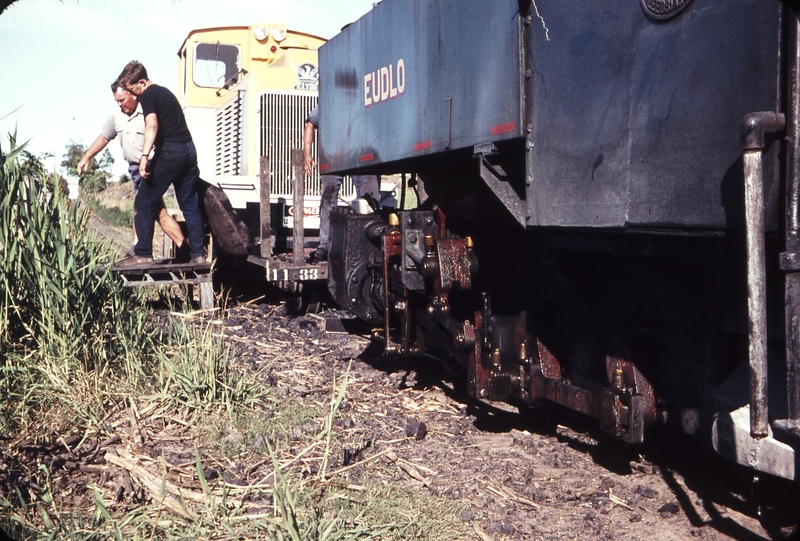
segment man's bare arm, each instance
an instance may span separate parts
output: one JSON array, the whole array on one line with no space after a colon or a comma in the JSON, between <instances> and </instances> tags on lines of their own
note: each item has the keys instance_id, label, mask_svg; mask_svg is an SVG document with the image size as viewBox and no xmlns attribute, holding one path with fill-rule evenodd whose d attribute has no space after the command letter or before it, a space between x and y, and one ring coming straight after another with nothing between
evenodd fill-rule
<instances>
[{"instance_id":1,"label":"man's bare arm","mask_svg":"<svg viewBox=\"0 0 800 541\"><path fill-rule=\"evenodd\" d=\"M86 151L80 160L77 165L77 172L79 176L87 169L91 159L106 147L110 140L101 134L95 140L90 147Z\"/></svg>"},{"instance_id":2,"label":"man's bare arm","mask_svg":"<svg viewBox=\"0 0 800 541\"><path fill-rule=\"evenodd\" d=\"M149 153L152 151L158 130L158 121L155 113L149 113L145 119L145 130L144 137L143 154L140 160L139 167L140 175L144 178L148 178L150 174L147 170L147 165L149 157Z\"/></svg>"},{"instance_id":3,"label":"man's bare arm","mask_svg":"<svg viewBox=\"0 0 800 541\"><path fill-rule=\"evenodd\" d=\"M315 165L313 155L313 145L316 129L312 123L306 122L304 127L303 138L304 164L304 170L307 175L311 177Z\"/></svg>"}]
</instances>

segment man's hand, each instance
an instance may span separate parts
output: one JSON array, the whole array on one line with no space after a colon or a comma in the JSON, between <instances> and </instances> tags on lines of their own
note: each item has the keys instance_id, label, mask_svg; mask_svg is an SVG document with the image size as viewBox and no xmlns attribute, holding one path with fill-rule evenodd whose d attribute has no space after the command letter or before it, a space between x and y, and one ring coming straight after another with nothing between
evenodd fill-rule
<instances>
[{"instance_id":1,"label":"man's hand","mask_svg":"<svg viewBox=\"0 0 800 541\"><path fill-rule=\"evenodd\" d=\"M105 148L109 141L105 136L101 134L96 139L88 149L87 149L77 165L77 172L79 176L83 174L83 172L88 170L91 161L99 152Z\"/></svg>"},{"instance_id":2,"label":"man's hand","mask_svg":"<svg viewBox=\"0 0 800 541\"><path fill-rule=\"evenodd\" d=\"M150 173L147 169L148 164L149 160L147 155L143 155L140 160L139 167L139 172L142 178L149 178Z\"/></svg>"},{"instance_id":3,"label":"man's hand","mask_svg":"<svg viewBox=\"0 0 800 541\"><path fill-rule=\"evenodd\" d=\"M309 153L304 156L304 170L307 176L313 176L313 171L315 164L313 157Z\"/></svg>"},{"instance_id":4,"label":"man's hand","mask_svg":"<svg viewBox=\"0 0 800 541\"><path fill-rule=\"evenodd\" d=\"M85 155L84 155L78 163L77 168L77 172L79 176L83 174L84 171L88 168L91 158L90 158Z\"/></svg>"}]
</instances>

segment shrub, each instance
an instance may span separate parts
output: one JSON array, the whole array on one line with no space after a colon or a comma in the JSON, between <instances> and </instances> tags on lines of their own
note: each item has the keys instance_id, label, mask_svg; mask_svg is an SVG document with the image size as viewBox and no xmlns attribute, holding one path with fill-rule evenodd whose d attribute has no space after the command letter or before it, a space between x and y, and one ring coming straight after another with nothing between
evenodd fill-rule
<instances>
[{"instance_id":1,"label":"shrub","mask_svg":"<svg viewBox=\"0 0 800 541\"><path fill-rule=\"evenodd\" d=\"M104 206L94 195L87 195L84 199L87 206L89 206L92 210L103 222L116 227L122 227L131 228L133 224L133 211L132 207L123 210L115 206L110 207Z\"/></svg>"},{"instance_id":2,"label":"shrub","mask_svg":"<svg viewBox=\"0 0 800 541\"><path fill-rule=\"evenodd\" d=\"M46 401L58 396L73 396L79 390L74 378L92 378L96 380L144 346L146 317L116 277L108 273L109 251L89 234L87 227L89 210L70 203L62 191L49 189L45 180L35 175L22 175L18 157L22 149L16 148L13 136L7 155L0 146L0 370L0 383L9 399L0 405L4 411L21 403L37 403L27 399L36 387Z\"/></svg>"}]
</instances>

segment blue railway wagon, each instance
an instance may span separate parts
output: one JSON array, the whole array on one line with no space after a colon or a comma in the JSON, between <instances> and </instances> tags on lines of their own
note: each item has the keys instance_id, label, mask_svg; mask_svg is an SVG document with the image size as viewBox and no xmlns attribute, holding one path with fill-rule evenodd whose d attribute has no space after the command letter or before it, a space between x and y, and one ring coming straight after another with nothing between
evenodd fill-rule
<instances>
[{"instance_id":1,"label":"blue railway wagon","mask_svg":"<svg viewBox=\"0 0 800 541\"><path fill-rule=\"evenodd\" d=\"M469 392L479 398L530 403L553 401L597 418L602 429L630 443L642 442L647 428L659 421L710 440L722 455L761 471L796 480L795 455L800 443L800 181L800 115L800 33L795 3L757 0L491 0L385 0L320 48L321 170L340 173L412 173L422 179L429 198L422 207L365 216L335 214L329 285L338 302L379 327L388 353L415 355L432 348L464 370Z\"/></svg>"}]
</instances>

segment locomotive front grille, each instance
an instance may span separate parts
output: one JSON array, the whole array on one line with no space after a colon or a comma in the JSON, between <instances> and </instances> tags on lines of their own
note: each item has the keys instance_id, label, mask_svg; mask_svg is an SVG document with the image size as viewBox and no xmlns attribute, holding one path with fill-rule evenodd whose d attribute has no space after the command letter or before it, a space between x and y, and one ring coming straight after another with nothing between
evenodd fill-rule
<instances>
[{"instance_id":1,"label":"locomotive front grille","mask_svg":"<svg viewBox=\"0 0 800 541\"><path fill-rule=\"evenodd\" d=\"M291 152L292 148L302 148L305 119L317 102L317 96L301 94L273 93L264 93L260 99L260 156L269 156L271 179L271 192L276 195L289 196L293 195ZM305 195L320 195L319 174L315 172L313 177L305 181Z\"/></svg>"},{"instance_id":2,"label":"locomotive front grille","mask_svg":"<svg viewBox=\"0 0 800 541\"><path fill-rule=\"evenodd\" d=\"M236 96L216 112L215 133L215 175L237 175L241 173L242 150L243 108L244 91L237 91Z\"/></svg>"},{"instance_id":3,"label":"locomotive front grille","mask_svg":"<svg viewBox=\"0 0 800 541\"><path fill-rule=\"evenodd\" d=\"M259 112L260 122L260 156L268 156L271 175L271 194L289 197L293 196L291 152L294 148L303 148L303 132L306 118L317 103L318 98L314 95L268 92L261 95ZM315 169L313 176L305 179L305 196L321 196L319 172ZM340 192L342 196L349 196L354 192L348 178Z\"/></svg>"}]
</instances>

